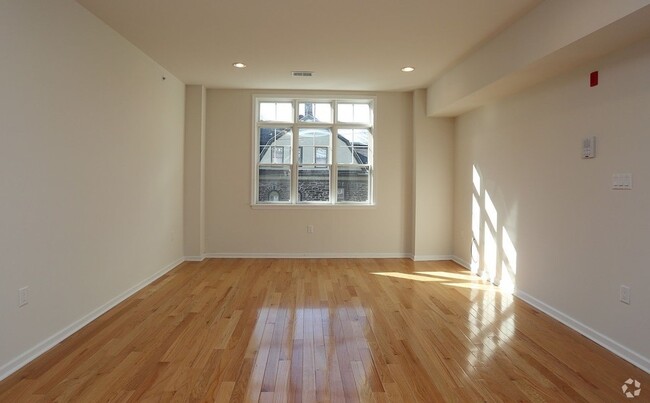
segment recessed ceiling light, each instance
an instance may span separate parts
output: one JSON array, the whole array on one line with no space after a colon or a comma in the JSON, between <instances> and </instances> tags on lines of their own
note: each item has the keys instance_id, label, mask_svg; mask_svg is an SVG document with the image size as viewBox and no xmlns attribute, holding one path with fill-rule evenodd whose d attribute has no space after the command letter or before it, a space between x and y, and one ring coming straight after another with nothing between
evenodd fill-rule
<instances>
[{"instance_id":1,"label":"recessed ceiling light","mask_svg":"<svg viewBox=\"0 0 650 403\"><path fill-rule=\"evenodd\" d=\"M246 64L245 64L241 62L235 62L237 63L233 63L233 65L234 67L242 69L243 68L247 67Z\"/></svg>"},{"instance_id":2,"label":"recessed ceiling light","mask_svg":"<svg viewBox=\"0 0 650 403\"><path fill-rule=\"evenodd\" d=\"M401 71L404 72L412 72L416 69L415 68L410 66L408 66L401 68Z\"/></svg>"}]
</instances>

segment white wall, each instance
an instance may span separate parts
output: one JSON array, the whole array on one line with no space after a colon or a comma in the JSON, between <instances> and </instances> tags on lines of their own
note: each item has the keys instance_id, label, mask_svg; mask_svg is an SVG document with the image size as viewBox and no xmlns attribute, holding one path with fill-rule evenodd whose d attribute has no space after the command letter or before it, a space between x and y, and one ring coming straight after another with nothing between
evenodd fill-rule
<instances>
[{"instance_id":1,"label":"white wall","mask_svg":"<svg viewBox=\"0 0 650 403\"><path fill-rule=\"evenodd\" d=\"M182 257L184 85L72 0L11 0L0 2L0 188L0 378L30 357L30 349L56 340L51 337ZM18 309L18 288L29 285L30 300L28 305Z\"/></svg>"},{"instance_id":2,"label":"white wall","mask_svg":"<svg viewBox=\"0 0 650 403\"><path fill-rule=\"evenodd\" d=\"M412 93L377 93L375 139L375 207L351 208L278 208L251 209L251 158L253 94L265 93L260 91L238 90L209 90L207 94L206 150L206 252L210 254L231 255L281 255L410 256L412 247ZM314 233L307 234L307 225L314 225Z\"/></svg>"},{"instance_id":3,"label":"white wall","mask_svg":"<svg viewBox=\"0 0 650 403\"><path fill-rule=\"evenodd\" d=\"M560 313L614 350L646 368L650 368L650 314L650 248L646 245L650 239L650 132L650 42L646 41L590 64L518 95L463 115L457 121L455 152L455 218L454 252L462 259L469 263L472 234L472 166L476 167L481 177L481 224L489 226L484 193L489 194L497 213L493 231L497 243L496 258L486 260L485 235L481 236L481 267L496 266L497 271L507 266L516 271L516 284L521 296L531 297ZM611 176L616 173L633 173L634 189L630 191L611 191ZM581 160L581 139L593 135L597 136L597 157L592 160ZM632 305L619 303L619 286L623 284L632 286ZM589 71L600 69L600 86L589 88ZM503 241L505 232L512 241L512 249Z\"/></svg>"}]
</instances>

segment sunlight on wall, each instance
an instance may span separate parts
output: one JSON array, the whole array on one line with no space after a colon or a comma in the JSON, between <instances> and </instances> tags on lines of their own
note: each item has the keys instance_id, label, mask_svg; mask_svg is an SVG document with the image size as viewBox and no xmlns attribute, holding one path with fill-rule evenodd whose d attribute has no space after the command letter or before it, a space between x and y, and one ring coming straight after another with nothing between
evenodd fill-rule
<instances>
[{"instance_id":1,"label":"sunlight on wall","mask_svg":"<svg viewBox=\"0 0 650 403\"><path fill-rule=\"evenodd\" d=\"M483 266L482 277L494 283L496 282L497 268L497 245L492 228L487 225L484 225L484 233L483 256L482 262Z\"/></svg>"},{"instance_id":2,"label":"sunlight on wall","mask_svg":"<svg viewBox=\"0 0 650 403\"><path fill-rule=\"evenodd\" d=\"M478 274L480 263L479 261L480 255L478 248L481 241L480 231L481 225L481 210L476 193L474 193L472 200L472 245L471 258L470 269L473 274Z\"/></svg>"},{"instance_id":3,"label":"sunlight on wall","mask_svg":"<svg viewBox=\"0 0 650 403\"><path fill-rule=\"evenodd\" d=\"M489 220L488 222L491 226L492 230L496 229L498 220L498 214L493 202L487 190L485 193L485 211Z\"/></svg>"},{"instance_id":4,"label":"sunlight on wall","mask_svg":"<svg viewBox=\"0 0 650 403\"><path fill-rule=\"evenodd\" d=\"M517 252L506 228L502 228L502 233L502 271L500 285L501 288L509 292L514 292L515 287Z\"/></svg>"},{"instance_id":5,"label":"sunlight on wall","mask_svg":"<svg viewBox=\"0 0 650 403\"><path fill-rule=\"evenodd\" d=\"M480 194L481 192L481 177L476 167L477 166L473 166L473 176L474 192Z\"/></svg>"},{"instance_id":6,"label":"sunlight on wall","mask_svg":"<svg viewBox=\"0 0 650 403\"><path fill-rule=\"evenodd\" d=\"M505 211L499 212L491 196L486 190L478 167L474 164L472 172L472 183L473 181L471 222L472 235L470 271L495 284L508 293L514 292L516 285L516 267L517 255L516 248L508 231L498 218L505 216Z\"/></svg>"}]
</instances>

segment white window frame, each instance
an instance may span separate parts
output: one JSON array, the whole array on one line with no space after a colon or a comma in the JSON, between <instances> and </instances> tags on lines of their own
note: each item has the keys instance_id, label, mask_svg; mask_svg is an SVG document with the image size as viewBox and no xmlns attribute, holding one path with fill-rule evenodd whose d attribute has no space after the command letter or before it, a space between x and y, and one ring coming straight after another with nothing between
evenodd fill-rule
<instances>
[{"instance_id":1,"label":"white window frame","mask_svg":"<svg viewBox=\"0 0 650 403\"><path fill-rule=\"evenodd\" d=\"M253 95L253 111L251 203L251 207L289 207L293 208L306 207L328 207L353 206L366 207L375 205L374 190L374 162L376 131L375 127L376 115L376 98L371 96L319 96L301 95L295 96L277 95ZM292 128L291 164L274 164L278 166L289 166L291 171L290 186L290 200L283 202L259 201L259 185L258 180L260 163L258 154L260 149L259 137L260 128L288 128ZM329 201L300 201L298 193L298 172L300 167L305 165L321 166L325 164L306 164L298 160L299 140L299 130L306 128L317 128L330 129L331 133L328 152L328 164L330 175ZM337 160L337 150L338 132L342 129L367 129L370 133L368 148L367 164L339 164ZM369 176L368 183L368 201L337 201L338 195L338 167L367 167ZM293 122L271 121L259 121L260 102L291 102L293 109ZM322 103L330 103L332 107L332 122L300 122L298 105L305 102ZM356 103L370 105L370 123L351 123L338 121L338 103ZM303 149L303 161L305 156Z\"/></svg>"}]
</instances>

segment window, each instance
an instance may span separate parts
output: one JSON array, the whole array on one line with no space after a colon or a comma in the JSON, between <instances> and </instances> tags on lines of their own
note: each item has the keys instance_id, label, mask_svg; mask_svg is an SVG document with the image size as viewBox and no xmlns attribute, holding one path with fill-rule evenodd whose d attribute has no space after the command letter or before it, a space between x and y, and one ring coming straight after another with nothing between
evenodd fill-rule
<instances>
[{"instance_id":1,"label":"window","mask_svg":"<svg viewBox=\"0 0 650 403\"><path fill-rule=\"evenodd\" d=\"M298 99L255 97L254 134L254 175L253 205L329 205L352 204L369 205L373 203L373 150L374 100L366 98L322 99L318 98Z\"/></svg>"}]
</instances>

